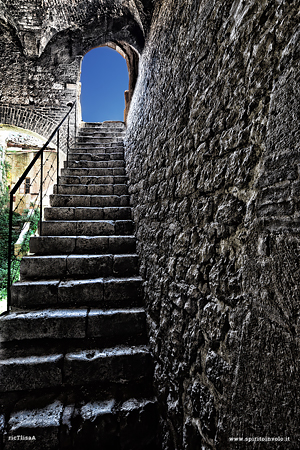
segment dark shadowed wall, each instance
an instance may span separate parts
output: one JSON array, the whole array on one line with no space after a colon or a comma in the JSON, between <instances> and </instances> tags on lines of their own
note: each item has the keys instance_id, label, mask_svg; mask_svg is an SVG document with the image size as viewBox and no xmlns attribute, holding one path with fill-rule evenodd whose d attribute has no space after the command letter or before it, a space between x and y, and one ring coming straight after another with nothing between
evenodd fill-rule
<instances>
[{"instance_id":1,"label":"dark shadowed wall","mask_svg":"<svg viewBox=\"0 0 300 450\"><path fill-rule=\"evenodd\" d=\"M130 112L126 146L126 155L141 261L141 272L144 278L150 336L156 364L155 376L162 413L165 449L299 449L299 350L300 210L299 206L300 32L299 4L289 1L166 0L157 2L149 36L142 57L139 78ZM246 443L245 439L252 438L290 438L288 442L267 442ZM229 440L236 437L241 438L240 443Z\"/></svg>"}]
</instances>

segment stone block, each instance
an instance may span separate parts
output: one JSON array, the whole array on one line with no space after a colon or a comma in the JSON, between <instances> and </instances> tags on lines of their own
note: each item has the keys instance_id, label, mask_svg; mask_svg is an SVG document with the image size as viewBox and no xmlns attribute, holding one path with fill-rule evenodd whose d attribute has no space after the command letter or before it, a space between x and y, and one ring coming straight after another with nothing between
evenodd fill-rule
<instances>
[{"instance_id":1,"label":"stone block","mask_svg":"<svg viewBox=\"0 0 300 450\"><path fill-rule=\"evenodd\" d=\"M41 255L43 254L48 255L68 254L74 252L75 248L76 238L74 237L60 236L33 236L30 240L30 252Z\"/></svg>"},{"instance_id":2,"label":"stone block","mask_svg":"<svg viewBox=\"0 0 300 450\"><path fill-rule=\"evenodd\" d=\"M111 256L107 255L71 255L67 257L67 273L68 277L82 278L93 277L106 277L111 275L112 273L113 260Z\"/></svg>"},{"instance_id":3,"label":"stone block","mask_svg":"<svg viewBox=\"0 0 300 450\"><path fill-rule=\"evenodd\" d=\"M117 184L113 185L113 190L112 194L120 196L123 195L127 195L128 193L128 186L125 184Z\"/></svg>"},{"instance_id":4,"label":"stone block","mask_svg":"<svg viewBox=\"0 0 300 450\"><path fill-rule=\"evenodd\" d=\"M109 239L109 252L114 253L135 253L136 251L136 240L135 236L111 236L107 239Z\"/></svg>"},{"instance_id":5,"label":"stone block","mask_svg":"<svg viewBox=\"0 0 300 450\"><path fill-rule=\"evenodd\" d=\"M93 221L89 220L91 221L78 221L77 224L77 233L78 235L89 236L103 236L114 235L115 233L115 223L112 221Z\"/></svg>"},{"instance_id":6,"label":"stone block","mask_svg":"<svg viewBox=\"0 0 300 450\"><path fill-rule=\"evenodd\" d=\"M52 339L85 338L85 325L87 314L87 310L62 309L54 310L47 309L42 311L22 312L11 313L0 318L1 340L6 341L19 340L17 341L36 339Z\"/></svg>"},{"instance_id":7,"label":"stone block","mask_svg":"<svg viewBox=\"0 0 300 450\"><path fill-rule=\"evenodd\" d=\"M11 298L12 306L21 308L40 307L46 305L48 306L55 305L57 302L59 280L48 280L50 281L15 282L11 288Z\"/></svg>"},{"instance_id":8,"label":"stone block","mask_svg":"<svg viewBox=\"0 0 300 450\"><path fill-rule=\"evenodd\" d=\"M104 211L104 219L107 220L130 220L131 218L131 208L127 207L114 207L108 208L110 207L105 207L103 213Z\"/></svg>"},{"instance_id":9,"label":"stone block","mask_svg":"<svg viewBox=\"0 0 300 450\"><path fill-rule=\"evenodd\" d=\"M107 310L91 309L88 315L88 320L87 333L89 337L100 337L122 338L126 339L126 337L138 335L146 335L146 318L144 309L141 308L137 309L127 309Z\"/></svg>"},{"instance_id":10,"label":"stone block","mask_svg":"<svg viewBox=\"0 0 300 450\"><path fill-rule=\"evenodd\" d=\"M132 220L117 220L115 223L115 234L118 235L130 235L134 233L134 224Z\"/></svg>"},{"instance_id":11,"label":"stone block","mask_svg":"<svg viewBox=\"0 0 300 450\"><path fill-rule=\"evenodd\" d=\"M84 350L72 353L68 353L65 357L64 367L65 373L65 383L72 385L81 385L83 380L89 380L89 382L100 382L102 381L119 382L139 380L151 375L153 369L150 355L146 347L117 347L112 349L96 350Z\"/></svg>"},{"instance_id":12,"label":"stone block","mask_svg":"<svg viewBox=\"0 0 300 450\"><path fill-rule=\"evenodd\" d=\"M62 372L61 367L63 360L63 354L53 354L55 355L37 356L27 356L15 358L15 357L0 360L0 370L1 374L0 385L0 392L41 389L53 387L61 385L62 381Z\"/></svg>"},{"instance_id":13,"label":"stone block","mask_svg":"<svg viewBox=\"0 0 300 450\"><path fill-rule=\"evenodd\" d=\"M113 272L114 276L118 277L119 276L129 276L138 275L138 256L136 255L128 255L124 254L126 255L114 255L113 264Z\"/></svg>"},{"instance_id":14,"label":"stone block","mask_svg":"<svg viewBox=\"0 0 300 450\"><path fill-rule=\"evenodd\" d=\"M42 225L42 235L45 236L72 236L76 235L76 222L74 221L45 221Z\"/></svg>"},{"instance_id":15,"label":"stone block","mask_svg":"<svg viewBox=\"0 0 300 450\"><path fill-rule=\"evenodd\" d=\"M54 207L59 207L76 206L74 207L81 206L90 206L90 197L85 195L80 195L74 196L70 195L54 194L50 196L50 205Z\"/></svg>"},{"instance_id":16,"label":"stone block","mask_svg":"<svg viewBox=\"0 0 300 450\"><path fill-rule=\"evenodd\" d=\"M74 218L76 220L102 220L106 217L104 217L104 213L102 208L93 208L91 207L87 208L83 208L79 207L75 209Z\"/></svg>"},{"instance_id":17,"label":"stone block","mask_svg":"<svg viewBox=\"0 0 300 450\"><path fill-rule=\"evenodd\" d=\"M45 208L44 213L44 219L45 221L50 220L48 221L55 220L74 220L75 208L73 207L52 207L50 208Z\"/></svg>"},{"instance_id":18,"label":"stone block","mask_svg":"<svg viewBox=\"0 0 300 450\"><path fill-rule=\"evenodd\" d=\"M95 279L83 280L75 280L60 282L58 288L57 300L59 304L70 306L77 305L84 305L96 304L100 305L103 300L103 278L93 278Z\"/></svg>"},{"instance_id":19,"label":"stone block","mask_svg":"<svg viewBox=\"0 0 300 450\"><path fill-rule=\"evenodd\" d=\"M32 280L41 278L48 279L54 278L65 277L67 273L66 256L56 255L49 255L45 256L36 256L24 257L21 262L20 271L20 280Z\"/></svg>"},{"instance_id":20,"label":"stone block","mask_svg":"<svg viewBox=\"0 0 300 450\"><path fill-rule=\"evenodd\" d=\"M112 252L109 245L109 236L85 236L81 237L79 236L76 240L76 245L75 249L76 253L84 254L96 254L107 253Z\"/></svg>"},{"instance_id":21,"label":"stone block","mask_svg":"<svg viewBox=\"0 0 300 450\"><path fill-rule=\"evenodd\" d=\"M119 306L123 307L128 304L132 306L137 306L141 305L143 300L142 292L142 279L139 277L131 278L116 278L104 280L104 301L105 305L109 305L110 307Z\"/></svg>"},{"instance_id":22,"label":"stone block","mask_svg":"<svg viewBox=\"0 0 300 450\"><path fill-rule=\"evenodd\" d=\"M104 207L115 206L128 206L129 204L129 197L128 195L120 196L114 195L110 195L112 196L97 196L91 197L91 206L100 206Z\"/></svg>"}]
</instances>

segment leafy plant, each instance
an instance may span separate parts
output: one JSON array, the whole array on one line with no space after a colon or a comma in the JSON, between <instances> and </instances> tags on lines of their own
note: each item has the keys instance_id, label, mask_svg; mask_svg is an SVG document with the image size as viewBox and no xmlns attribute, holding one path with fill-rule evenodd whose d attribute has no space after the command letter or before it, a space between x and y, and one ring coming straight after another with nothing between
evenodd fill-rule
<instances>
[{"instance_id":1,"label":"leafy plant","mask_svg":"<svg viewBox=\"0 0 300 450\"><path fill-rule=\"evenodd\" d=\"M35 209L31 214L29 210L24 210L22 214L13 211L12 220L12 241L11 264L11 281L13 282L19 279L21 256L29 252L29 242L30 238L35 232L37 228L39 219L39 209ZM8 265L8 251L9 229L9 193L7 183L7 178L9 173L10 167L5 161L0 168L2 182L0 188L0 301L7 298ZM27 221L30 225L28 230L25 235L18 256L13 253L14 245L18 239L23 227Z\"/></svg>"}]
</instances>

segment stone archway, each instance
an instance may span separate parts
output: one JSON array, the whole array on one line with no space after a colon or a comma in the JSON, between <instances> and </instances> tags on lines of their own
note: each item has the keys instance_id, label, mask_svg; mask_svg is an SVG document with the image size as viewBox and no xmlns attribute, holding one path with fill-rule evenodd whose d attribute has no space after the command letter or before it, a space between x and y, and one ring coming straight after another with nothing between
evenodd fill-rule
<instances>
[{"instance_id":1,"label":"stone archway","mask_svg":"<svg viewBox=\"0 0 300 450\"><path fill-rule=\"evenodd\" d=\"M128 73L128 89L126 89L124 93L125 100L124 119L125 124L126 122L128 113L130 105L134 90L137 80L138 74L139 54L131 45L124 42L108 42L98 47L106 47L110 48L114 50L125 59L127 67ZM81 90L81 85L79 86L78 101L78 110L80 111L79 116L82 117L81 108L81 101L79 101ZM79 72L82 72L81 67ZM81 64L83 61L82 57Z\"/></svg>"},{"instance_id":2,"label":"stone archway","mask_svg":"<svg viewBox=\"0 0 300 450\"><path fill-rule=\"evenodd\" d=\"M126 97L127 111L132 97L138 73L139 55L143 49L152 12L152 2L147 0L137 2L124 0L102 2L95 0L84 3L75 0L70 9L66 3L57 3L55 7L44 1L37 11L36 2L29 0L21 14L18 10L5 10L0 18L2 26L0 33L1 46L0 63L6 74L0 81L0 122L27 128L43 135L49 135L50 131L66 112L68 103L75 101L79 97L80 87L79 83L81 59L92 48L104 45L112 46L124 56L127 62L130 80L128 93Z\"/></svg>"}]
</instances>

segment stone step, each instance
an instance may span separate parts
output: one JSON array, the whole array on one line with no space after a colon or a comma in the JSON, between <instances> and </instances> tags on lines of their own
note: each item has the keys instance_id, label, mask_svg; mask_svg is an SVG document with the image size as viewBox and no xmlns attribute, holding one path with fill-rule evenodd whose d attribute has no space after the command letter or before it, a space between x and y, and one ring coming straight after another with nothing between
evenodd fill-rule
<instances>
[{"instance_id":1,"label":"stone step","mask_svg":"<svg viewBox=\"0 0 300 450\"><path fill-rule=\"evenodd\" d=\"M69 220L65 221L63 220L53 221L48 220L43 222L42 227L42 233L39 235L46 236L93 236L132 235L134 230L134 223L130 220L73 220L75 221Z\"/></svg>"},{"instance_id":2,"label":"stone step","mask_svg":"<svg viewBox=\"0 0 300 450\"><path fill-rule=\"evenodd\" d=\"M81 175L77 175L63 175L59 177L59 184L66 185L70 184L71 185L79 185L77 184L88 186L86 185L111 184L126 184L128 179L126 175L88 175L87 174Z\"/></svg>"},{"instance_id":3,"label":"stone step","mask_svg":"<svg viewBox=\"0 0 300 450\"><path fill-rule=\"evenodd\" d=\"M118 309L105 310L96 308L86 309L81 309L48 309L28 312L24 311L20 312L12 312L5 316L0 316L1 342L33 340L39 339L65 340L69 339L108 338L118 338L119 344L125 341L130 336L141 335L146 336L146 318L144 308Z\"/></svg>"},{"instance_id":4,"label":"stone step","mask_svg":"<svg viewBox=\"0 0 300 450\"><path fill-rule=\"evenodd\" d=\"M70 394L66 390L58 395L44 394L38 397L32 393L28 393L25 398L21 397L14 405L12 410L2 416L6 417L3 424L5 430L3 443L5 450L28 449L63 450L81 450L85 448L89 450L158 450L157 439L158 417L157 402L149 389L147 398L138 396L119 399L121 398L94 388L83 393L80 389ZM16 436L28 437L28 441L15 441Z\"/></svg>"},{"instance_id":5,"label":"stone step","mask_svg":"<svg viewBox=\"0 0 300 450\"><path fill-rule=\"evenodd\" d=\"M50 194L50 205L54 207L99 207L111 207L128 206L130 202L130 195L101 195L94 196L90 195L76 195L54 194Z\"/></svg>"},{"instance_id":6,"label":"stone step","mask_svg":"<svg viewBox=\"0 0 300 450\"><path fill-rule=\"evenodd\" d=\"M119 160L124 161L124 157L123 152L107 153L101 153L96 150L95 148L95 152L91 152L91 149L89 149L85 152L77 149L77 151L73 153L70 153L68 157L68 161L79 161L83 160L92 161L110 161L110 160L114 161Z\"/></svg>"},{"instance_id":7,"label":"stone step","mask_svg":"<svg viewBox=\"0 0 300 450\"><path fill-rule=\"evenodd\" d=\"M125 170L125 164L124 160L115 160L99 161L82 160L78 161L69 161L67 165L67 161L64 161L64 169L62 170L83 169L109 169L107 170L114 169L120 169Z\"/></svg>"},{"instance_id":8,"label":"stone step","mask_svg":"<svg viewBox=\"0 0 300 450\"><path fill-rule=\"evenodd\" d=\"M0 361L1 378L0 383L0 392L43 389L64 386L79 386L108 381L116 383L134 381L150 378L153 372L153 366L149 349L145 346L121 346L112 348L98 349L82 349L65 354L61 353L48 353L40 355L31 354L27 355L28 351L16 357L16 349L6 350Z\"/></svg>"},{"instance_id":9,"label":"stone step","mask_svg":"<svg viewBox=\"0 0 300 450\"><path fill-rule=\"evenodd\" d=\"M104 277L128 277L138 275L138 258L136 254L83 255L71 254L73 255L57 255L27 256L22 259L20 267L20 281L45 279L82 279Z\"/></svg>"},{"instance_id":10,"label":"stone step","mask_svg":"<svg viewBox=\"0 0 300 450\"><path fill-rule=\"evenodd\" d=\"M118 146L116 145L112 146L108 146L108 145L104 146L98 145L99 146L94 145L90 144L92 145L79 145L70 149L69 154L69 156L73 154L74 153L82 153L101 154L105 154L109 155L113 154L118 153L122 154L124 160L124 150L122 146Z\"/></svg>"},{"instance_id":11,"label":"stone step","mask_svg":"<svg viewBox=\"0 0 300 450\"><path fill-rule=\"evenodd\" d=\"M84 166L80 167L80 166L73 163L71 167L65 168L61 170L61 177L70 176L85 176L83 177L90 176L126 176L125 167L94 167Z\"/></svg>"},{"instance_id":12,"label":"stone step","mask_svg":"<svg viewBox=\"0 0 300 450\"><path fill-rule=\"evenodd\" d=\"M125 133L124 131L120 129L106 128L84 128L79 131L77 138L79 137L83 137L83 138L87 137L96 138L109 138L114 141L114 138L119 138L124 139Z\"/></svg>"},{"instance_id":13,"label":"stone step","mask_svg":"<svg viewBox=\"0 0 300 450\"><path fill-rule=\"evenodd\" d=\"M79 130L78 134L87 133L95 133L99 132L108 133L119 133L123 135L123 137L126 133L126 130L124 126L120 126L110 127L103 125L99 126L89 126L81 127Z\"/></svg>"},{"instance_id":14,"label":"stone step","mask_svg":"<svg viewBox=\"0 0 300 450\"><path fill-rule=\"evenodd\" d=\"M44 212L44 216L45 220L73 220L71 221L78 220L131 220L131 207L99 207L95 208L89 207L52 207L50 208L45 208Z\"/></svg>"},{"instance_id":15,"label":"stone step","mask_svg":"<svg viewBox=\"0 0 300 450\"><path fill-rule=\"evenodd\" d=\"M128 194L128 186L125 184L100 184L82 185L62 184L57 185L53 185L53 193L57 194L74 195L115 195L119 196Z\"/></svg>"},{"instance_id":16,"label":"stone step","mask_svg":"<svg viewBox=\"0 0 300 450\"><path fill-rule=\"evenodd\" d=\"M80 151L89 152L106 153L123 152L124 150L123 142L112 142L106 141L100 142L95 140L93 141L82 141L77 140L75 145L69 150L69 154L73 153L82 152Z\"/></svg>"},{"instance_id":17,"label":"stone step","mask_svg":"<svg viewBox=\"0 0 300 450\"><path fill-rule=\"evenodd\" d=\"M15 282L11 288L12 302L12 306L16 308L27 309L60 306L66 307L83 306L93 306L104 309L134 307L142 306L143 302L142 291L142 279L139 277L115 278L101 278L82 280L71 280L67 281L53 280Z\"/></svg>"},{"instance_id":18,"label":"stone step","mask_svg":"<svg viewBox=\"0 0 300 450\"><path fill-rule=\"evenodd\" d=\"M136 253L136 240L135 236L33 236L30 240L30 252L39 255L52 255L73 254L117 254Z\"/></svg>"},{"instance_id":19,"label":"stone step","mask_svg":"<svg viewBox=\"0 0 300 450\"><path fill-rule=\"evenodd\" d=\"M125 130L126 130L126 127L124 122L122 121L114 121L108 120L110 121L96 122L82 122L80 130L81 129L83 129L87 127L95 128L99 127L103 127L112 128L119 127Z\"/></svg>"},{"instance_id":20,"label":"stone step","mask_svg":"<svg viewBox=\"0 0 300 450\"><path fill-rule=\"evenodd\" d=\"M124 151L123 147L115 147L117 146L111 147L107 146L105 147L89 145L85 145L80 147L80 146L72 148L69 152L69 158L70 160L70 156L74 154L83 153L95 155L109 155L105 157L112 159L111 158L111 155L119 154L122 155L122 159L124 159Z\"/></svg>"},{"instance_id":21,"label":"stone step","mask_svg":"<svg viewBox=\"0 0 300 450\"><path fill-rule=\"evenodd\" d=\"M99 144L103 144L101 143L113 145L115 143L123 143L123 136L116 136L112 137L108 136L103 136L97 137L99 136L90 133L86 134L81 134L81 133L77 136L76 143L77 145L81 143L85 143L89 142Z\"/></svg>"}]
</instances>

